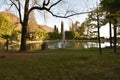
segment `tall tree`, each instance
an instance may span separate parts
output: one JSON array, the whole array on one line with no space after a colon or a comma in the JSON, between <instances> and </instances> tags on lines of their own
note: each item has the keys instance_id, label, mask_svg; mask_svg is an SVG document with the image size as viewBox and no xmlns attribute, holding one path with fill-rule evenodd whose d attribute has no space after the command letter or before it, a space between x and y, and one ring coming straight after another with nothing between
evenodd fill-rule
<instances>
[{"instance_id":1,"label":"tall tree","mask_svg":"<svg viewBox=\"0 0 120 80\"><path fill-rule=\"evenodd\" d=\"M98 37L99 47L99 51L101 55L102 53L101 43L100 34L100 21L98 9L97 10L97 16L96 14L97 18L97 22L98 32Z\"/></svg>"},{"instance_id":2,"label":"tall tree","mask_svg":"<svg viewBox=\"0 0 120 80\"><path fill-rule=\"evenodd\" d=\"M88 27L95 28L97 28L98 39L99 45L99 51L101 55L102 53L101 45L100 32L100 28L108 22L106 20L105 17L104 13L105 14L104 10L102 10L102 9L98 7L98 8L92 11L88 16L88 22L87 20L88 24L87 22ZM95 23L96 22L98 23Z\"/></svg>"},{"instance_id":3,"label":"tall tree","mask_svg":"<svg viewBox=\"0 0 120 80\"><path fill-rule=\"evenodd\" d=\"M117 19L116 14L118 14L120 9L119 4L120 6L120 0L102 0L101 2L102 8L106 10L107 12L108 13L112 15L112 19L115 21L113 21L114 29L114 51L116 54L117 47L116 42L117 44Z\"/></svg>"},{"instance_id":4,"label":"tall tree","mask_svg":"<svg viewBox=\"0 0 120 80\"><path fill-rule=\"evenodd\" d=\"M108 15L107 13L106 18L108 20L109 24L109 36L110 48L112 48L112 39L113 41L112 36L112 29L113 19L113 15L112 17L109 13Z\"/></svg>"},{"instance_id":5,"label":"tall tree","mask_svg":"<svg viewBox=\"0 0 120 80\"><path fill-rule=\"evenodd\" d=\"M27 33L27 29L29 17L30 12L36 9L36 10L40 10L43 11L43 10L48 12L52 14L54 16L58 17L65 18L75 15L82 14L80 13L72 13L68 14L69 11L70 13L70 10L65 12L65 15L61 15L63 16L54 13L52 13L56 11L52 9L56 8L54 7L56 6L62 2L63 1L65 0L8 0L10 1L6 0L7 2L11 2L11 6L10 7L14 6L16 8L19 15L20 22L22 26L22 28L21 32L22 32L21 36L21 40L20 51L25 51L26 49L26 43ZM23 8L25 9L22 9Z\"/></svg>"},{"instance_id":6,"label":"tall tree","mask_svg":"<svg viewBox=\"0 0 120 80\"><path fill-rule=\"evenodd\" d=\"M58 34L58 29L56 25L54 25L54 32L57 32Z\"/></svg>"},{"instance_id":7,"label":"tall tree","mask_svg":"<svg viewBox=\"0 0 120 80\"><path fill-rule=\"evenodd\" d=\"M93 35L93 30L97 28L98 28L98 24L96 23L98 20L97 16L99 16L100 19L99 20L100 27L101 27L107 23L107 20L104 18L106 17L105 14L104 9L103 11L100 7L99 9L95 9L92 11L90 11L92 12L88 14L88 17L85 22L86 22L87 27L88 29L87 28L87 32L90 36L90 34Z\"/></svg>"},{"instance_id":8,"label":"tall tree","mask_svg":"<svg viewBox=\"0 0 120 80\"><path fill-rule=\"evenodd\" d=\"M64 29L64 23L65 22L61 21L61 33L63 33Z\"/></svg>"},{"instance_id":9,"label":"tall tree","mask_svg":"<svg viewBox=\"0 0 120 80\"><path fill-rule=\"evenodd\" d=\"M80 24L80 22L78 21L74 22L76 23L72 22L71 28L70 26L71 29L70 30L75 32L78 28L78 24Z\"/></svg>"},{"instance_id":10,"label":"tall tree","mask_svg":"<svg viewBox=\"0 0 120 80\"><path fill-rule=\"evenodd\" d=\"M80 36L84 36L85 30L85 22L83 22L80 27L79 26L77 30Z\"/></svg>"}]
</instances>

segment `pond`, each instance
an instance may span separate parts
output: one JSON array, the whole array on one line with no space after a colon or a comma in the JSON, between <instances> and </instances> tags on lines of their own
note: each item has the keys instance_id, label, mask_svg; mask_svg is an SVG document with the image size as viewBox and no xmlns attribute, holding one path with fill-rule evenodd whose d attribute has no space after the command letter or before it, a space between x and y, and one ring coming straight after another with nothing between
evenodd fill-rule
<instances>
[{"instance_id":1,"label":"pond","mask_svg":"<svg viewBox=\"0 0 120 80\"><path fill-rule=\"evenodd\" d=\"M64 43L60 41L47 41L48 47L50 49L64 48L77 49L89 48L94 47L98 48L98 42L96 41L67 41ZM27 50L40 50L41 48L41 46L42 42L34 42L36 43L31 43L27 44ZM21 46L17 45L10 45L9 48L11 50L19 50L19 47ZM101 45L102 48L110 46L109 42L102 42Z\"/></svg>"},{"instance_id":2,"label":"pond","mask_svg":"<svg viewBox=\"0 0 120 80\"><path fill-rule=\"evenodd\" d=\"M60 41L55 41L57 42L52 42L48 43L49 46L48 47L52 49L59 48L70 48L74 49L72 48L78 49L89 48L94 47L98 48L98 42L94 41L96 42L90 41L67 41L64 43ZM101 44L102 48L105 47L110 46L109 43L110 42L104 42L102 43Z\"/></svg>"}]
</instances>

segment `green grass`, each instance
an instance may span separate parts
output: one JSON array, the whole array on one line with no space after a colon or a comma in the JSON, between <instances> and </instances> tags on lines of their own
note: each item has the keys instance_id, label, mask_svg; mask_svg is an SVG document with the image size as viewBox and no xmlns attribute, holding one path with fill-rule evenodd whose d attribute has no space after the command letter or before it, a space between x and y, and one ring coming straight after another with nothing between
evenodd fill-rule
<instances>
[{"instance_id":1,"label":"green grass","mask_svg":"<svg viewBox=\"0 0 120 80\"><path fill-rule=\"evenodd\" d=\"M4 58L0 58L0 80L120 80L120 55L119 51L117 54L111 53L113 52L106 49L105 48L103 55L101 55L99 54L97 49L86 49L82 50L68 49L58 49L54 50L38 51L28 52L28 53L33 55L17 55L7 56ZM13 54L17 54L19 53L15 53ZM11 54L13 53L8 53ZM35 54L37 55L34 55Z\"/></svg>"}]
</instances>

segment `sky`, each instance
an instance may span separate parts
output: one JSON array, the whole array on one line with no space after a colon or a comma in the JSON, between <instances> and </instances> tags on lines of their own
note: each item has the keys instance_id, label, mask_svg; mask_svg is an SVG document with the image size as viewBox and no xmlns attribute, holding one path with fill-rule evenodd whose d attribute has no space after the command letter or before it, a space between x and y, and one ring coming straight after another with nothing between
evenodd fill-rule
<instances>
[{"instance_id":1,"label":"sky","mask_svg":"<svg viewBox=\"0 0 120 80\"><path fill-rule=\"evenodd\" d=\"M36 19L39 25L40 24L47 24L49 26L54 27L54 25L58 25L57 26L60 30L60 25L62 20L64 22L64 26L65 30L68 30L69 29L72 22L79 21L81 23L84 21L87 16L87 14L83 14L71 17L67 19L58 18L54 17L48 13L46 12L41 13L36 11L36 15L35 13L36 17ZM76 12L80 12L79 13L90 11L96 7L96 2L97 4L98 0L66 0L70 2L69 3L68 2L67 7L65 3L62 7L62 10L60 9L58 9L56 10L55 8L54 12L59 12L57 13L65 12L63 10L65 9L72 9Z\"/></svg>"},{"instance_id":2,"label":"sky","mask_svg":"<svg viewBox=\"0 0 120 80\"><path fill-rule=\"evenodd\" d=\"M84 21L87 16L87 14L84 14L71 17L68 19L57 18L52 16L52 15L44 11L40 12L42 11L35 11L36 22L37 20L38 24L42 24L47 25L51 27L54 27L54 25L57 25L59 29L61 22L62 21L64 21L65 26L64 26L66 30L69 29L70 23L72 22L79 21L81 23ZM92 11L90 10L96 7L96 2L100 1L98 0L65 0L66 2L61 3L56 6L53 8L53 12L57 14L64 14L65 11L69 9L72 10L74 10L75 14L77 12L82 13L80 12ZM1 5L5 3L3 1L5 0L1 0L0 3L0 10L5 10L6 5ZM13 10L11 12L16 14L16 12L17 11ZM55 1L57 0L52 0Z\"/></svg>"},{"instance_id":3,"label":"sky","mask_svg":"<svg viewBox=\"0 0 120 80\"><path fill-rule=\"evenodd\" d=\"M43 11L42 12L40 11L36 11L35 9L35 17L38 24L46 25L52 27L53 29L55 24L58 28L60 32L61 25L61 21L65 22L64 23L64 26L65 30L69 30L70 26L71 26L72 22L79 21L80 23L80 24L87 18L87 14L75 15L77 16L70 17L66 19L61 18L57 18L53 16L47 12ZM67 2L61 3L53 8L53 12L57 14L61 14L60 15L64 14L65 11L69 9L72 10L74 10L74 12L78 12L80 13L90 11L96 8L97 6L98 3L99 5L99 0L64 0ZM107 26L103 27L101 29L101 36L103 36L108 37L109 31L107 30L109 30ZM3 0L1 0L0 3L0 11L4 11L6 9L4 8L8 6L5 5L1 5L4 4ZM10 12L14 13L14 9L13 11Z\"/></svg>"}]
</instances>

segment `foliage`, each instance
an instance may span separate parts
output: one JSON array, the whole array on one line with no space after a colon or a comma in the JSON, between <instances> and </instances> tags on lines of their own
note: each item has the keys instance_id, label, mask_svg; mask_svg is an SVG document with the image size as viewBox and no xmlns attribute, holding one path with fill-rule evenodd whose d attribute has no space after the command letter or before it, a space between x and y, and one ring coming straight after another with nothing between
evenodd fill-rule
<instances>
[{"instance_id":1,"label":"foliage","mask_svg":"<svg viewBox=\"0 0 120 80\"><path fill-rule=\"evenodd\" d=\"M57 27L58 26L54 25L54 32L59 32Z\"/></svg>"},{"instance_id":2,"label":"foliage","mask_svg":"<svg viewBox=\"0 0 120 80\"><path fill-rule=\"evenodd\" d=\"M120 1L118 0L102 0L100 4L101 4L102 8L108 11L108 12L112 12L113 13L119 11L120 9L119 4L120 6Z\"/></svg>"},{"instance_id":3,"label":"foliage","mask_svg":"<svg viewBox=\"0 0 120 80\"><path fill-rule=\"evenodd\" d=\"M49 32L48 35L48 39L51 40L60 39L61 37L61 35L57 32Z\"/></svg>"},{"instance_id":4,"label":"foliage","mask_svg":"<svg viewBox=\"0 0 120 80\"><path fill-rule=\"evenodd\" d=\"M75 31L73 32L77 31L78 27L81 27L77 25L81 22L76 21L74 24L72 21L72 24L70 28L70 31Z\"/></svg>"},{"instance_id":5,"label":"foliage","mask_svg":"<svg viewBox=\"0 0 120 80\"><path fill-rule=\"evenodd\" d=\"M81 27L78 27L77 32L78 32L80 36L84 36L85 34L85 29L86 25L85 24L87 23L83 22L81 25Z\"/></svg>"},{"instance_id":6,"label":"foliage","mask_svg":"<svg viewBox=\"0 0 120 80\"><path fill-rule=\"evenodd\" d=\"M36 30L37 31L35 31L28 33L27 38L30 40L43 40L47 39L48 35L48 32L43 29L39 26L38 26Z\"/></svg>"},{"instance_id":7,"label":"foliage","mask_svg":"<svg viewBox=\"0 0 120 80\"><path fill-rule=\"evenodd\" d=\"M71 39L71 40L75 38L75 32L73 31L65 31L65 35L66 39Z\"/></svg>"},{"instance_id":8,"label":"foliage","mask_svg":"<svg viewBox=\"0 0 120 80\"><path fill-rule=\"evenodd\" d=\"M61 33L65 32L64 31L64 23L65 22L61 21Z\"/></svg>"},{"instance_id":9,"label":"foliage","mask_svg":"<svg viewBox=\"0 0 120 80\"><path fill-rule=\"evenodd\" d=\"M88 21L87 21L89 26L93 27L91 28L96 28L97 26L98 25L93 22L97 22L97 16L96 18L97 14L98 13L100 21L99 20L100 24L100 27L105 25L107 23L106 16L106 12L101 8L97 9L96 9L91 12L88 16Z\"/></svg>"},{"instance_id":10,"label":"foliage","mask_svg":"<svg viewBox=\"0 0 120 80\"><path fill-rule=\"evenodd\" d=\"M12 39L17 37L18 33L15 29L15 25L13 23L10 19L10 18L1 14L0 17L0 36L5 39Z\"/></svg>"},{"instance_id":11,"label":"foliage","mask_svg":"<svg viewBox=\"0 0 120 80\"><path fill-rule=\"evenodd\" d=\"M13 39L17 39L18 34L16 33L19 33L15 30L15 26L8 16L6 16L2 14L0 16L0 37L6 40L6 45L5 43L6 50L10 49L8 48L9 44L10 39L12 42Z\"/></svg>"},{"instance_id":12,"label":"foliage","mask_svg":"<svg viewBox=\"0 0 120 80\"><path fill-rule=\"evenodd\" d=\"M74 33L74 37L72 38L76 39L80 39L81 36L82 38L85 34L85 30L86 26L84 21L80 26L80 22L78 21L77 20L74 24L73 22L70 28L70 32L73 32Z\"/></svg>"},{"instance_id":13,"label":"foliage","mask_svg":"<svg viewBox=\"0 0 120 80\"><path fill-rule=\"evenodd\" d=\"M116 47L117 49L117 29L118 25L117 27L118 20L117 22L118 18L117 14L119 14L120 6L119 8L120 2L120 1L116 0L112 0L110 1L106 0L102 0L101 3L102 8L106 10L107 13L108 11L108 15L112 15L108 17L114 20L110 21L113 23L114 27L114 51L116 54L116 49L117 51ZM111 40L111 42L112 42L112 41Z\"/></svg>"},{"instance_id":14,"label":"foliage","mask_svg":"<svg viewBox=\"0 0 120 80\"><path fill-rule=\"evenodd\" d=\"M38 36L38 39L43 40L49 39L48 38L48 32L39 27L36 32L36 36Z\"/></svg>"},{"instance_id":15,"label":"foliage","mask_svg":"<svg viewBox=\"0 0 120 80\"><path fill-rule=\"evenodd\" d=\"M87 26L87 35L89 35L91 38L92 36L97 36L97 35L95 35L95 33L94 32L97 32L98 29L97 28L98 28L98 24L97 23L98 22L97 16L99 17L99 27L101 27L107 24L108 21L107 22L106 15L105 15L106 14L105 11L102 8L99 8L99 9L94 9L93 11L91 11L91 13L88 14L88 18L85 20L85 22ZM98 14L98 15L97 15Z\"/></svg>"}]
</instances>

